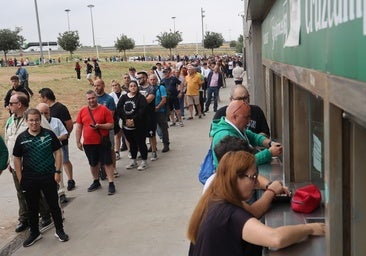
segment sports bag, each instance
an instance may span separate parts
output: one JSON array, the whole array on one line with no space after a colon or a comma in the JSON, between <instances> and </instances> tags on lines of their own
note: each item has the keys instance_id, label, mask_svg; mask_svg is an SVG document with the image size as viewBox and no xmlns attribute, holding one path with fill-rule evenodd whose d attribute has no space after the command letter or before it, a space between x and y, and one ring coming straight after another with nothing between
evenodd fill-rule
<instances>
[{"instance_id":1,"label":"sports bag","mask_svg":"<svg viewBox=\"0 0 366 256\"><path fill-rule=\"evenodd\" d=\"M213 174L215 170L213 157L213 153L211 147L211 145L200 167L199 173L198 175L199 181L203 184L205 184L207 179Z\"/></svg>"}]
</instances>

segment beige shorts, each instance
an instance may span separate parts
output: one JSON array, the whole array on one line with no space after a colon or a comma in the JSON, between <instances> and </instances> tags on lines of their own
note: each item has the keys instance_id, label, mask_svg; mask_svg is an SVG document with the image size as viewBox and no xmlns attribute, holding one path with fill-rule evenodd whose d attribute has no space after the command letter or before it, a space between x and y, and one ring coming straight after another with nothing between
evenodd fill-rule
<instances>
[{"instance_id":1,"label":"beige shorts","mask_svg":"<svg viewBox=\"0 0 366 256\"><path fill-rule=\"evenodd\" d=\"M88 80L91 79L92 79L92 73L88 73L86 77Z\"/></svg>"},{"instance_id":2,"label":"beige shorts","mask_svg":"<svg viewBox=\"0 0 366 256\"><path fill-rule=\"evenodd\" d=\"M199 99L199 95L187 95L187 104L190 105L196 105L200 104Z\"/></svg>"}]
</instances>

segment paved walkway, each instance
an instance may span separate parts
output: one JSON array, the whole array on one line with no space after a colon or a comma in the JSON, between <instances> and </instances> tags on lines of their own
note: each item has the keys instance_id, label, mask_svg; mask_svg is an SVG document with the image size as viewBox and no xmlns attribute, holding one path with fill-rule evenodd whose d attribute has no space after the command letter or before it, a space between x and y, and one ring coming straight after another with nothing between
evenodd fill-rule
<instances>
[{"instance_id":1,"label":"paved walkway","mask_svg":"<svg viewBox=\"0 0 366 256\"><path fill-rule=\"evenodd\" d=\"M159 159L154 162L149 162L149 168L144 171L127 170L123 167L128 163L127 152L122 152L122 159L117 162L117 167L121 175L115 180L117 192L112 196L107 195L107 181L102 181L102 189L88 193L87 188L92 180L85 155L76 149L73 133L70 147L71 155L77 186L76 190L66 193L70 201L64 208L65 214L65 230L70 236L70 241L63 243L59 242L54 236L54 228L44 232L42 239L28 249L21 246L25 233L18 235L13 231L17 222L17 212L18 208L15 189L10 173L6 171L0 176L0 255L63 255L89 255L168 256L187 255L189 243L186 237L186 232L188 221L201 192L202 187L197 178L199 166L210 144L208 137L208 132L213 114L211 103L210 110L203 119L186 120L184 128L172 126L169 130L171 139L171 150L167 153L159 153ZM229 92L234 81L228 79L228 88L223 88L220 92L221 101L219 107L228 104ZM158 149L162 150L162 145L158 142Z\"/></svg>"}]
</instances>

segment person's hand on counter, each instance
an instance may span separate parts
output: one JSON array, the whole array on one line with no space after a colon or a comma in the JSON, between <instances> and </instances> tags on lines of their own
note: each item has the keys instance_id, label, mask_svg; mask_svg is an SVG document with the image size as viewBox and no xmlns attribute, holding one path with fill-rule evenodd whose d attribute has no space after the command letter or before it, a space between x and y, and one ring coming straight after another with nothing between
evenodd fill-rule
<instances>
[{"instance_id":1,"label":"person's hand on counter","mask_svg":"<svg viewBox=\"0 0 366 256\"><path fill-rule=\"evenodd\" d=\"M312 231L313 231L311 235L316 236L324 236L325 234L325 224L323 223L309 223L305 225L309 225L312 229Z\"/></svg>"},{"instance_id":2,"label":"person's hand on counter","mask_svg":"<svg viewBox=\"0 0 366 256\"><path fill-rule=\"evenodd\" d=\"M275 142L271 142L270 145L269 150L271 153L273 157L281 155L283 150L283 146L279 143Z\"/></svg>"},{"instance_id":3,"label":"person's hand on counter","mask_svg":"<svg viewBox=\"0 0 366 256\"><path fill-rule=\"evenodd\" d=\"M273 195L285 194L289 196L291 195L291 193L287 186L284 186L282 182L277 180L275 181L273 181L267 184L266 189L267 190L271 191L275 194Z\"/></svg>"}]
</instances>

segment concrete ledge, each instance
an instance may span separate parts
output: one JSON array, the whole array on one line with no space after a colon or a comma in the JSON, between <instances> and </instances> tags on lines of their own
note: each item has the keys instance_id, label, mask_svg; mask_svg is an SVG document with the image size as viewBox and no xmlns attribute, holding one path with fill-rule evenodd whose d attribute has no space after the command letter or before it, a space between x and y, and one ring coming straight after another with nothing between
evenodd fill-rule
<instances>
[{"instance_id":1,"label":"concrete ledge","mask_svg":"<svg viewBox=\"0 0 366 256\"><path fill-rule=\"evenodd\" d=\"M28 235L29 234L29 230L27 230L27 231L19 233L16 233L10 237L4 242L4 246L0 249L0 256L8 256L13 254L22 244L25 239Z\"/></svg>"}]
</instances>

